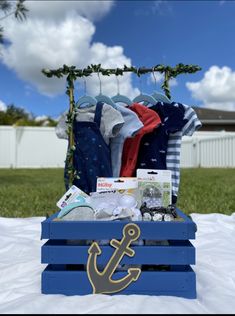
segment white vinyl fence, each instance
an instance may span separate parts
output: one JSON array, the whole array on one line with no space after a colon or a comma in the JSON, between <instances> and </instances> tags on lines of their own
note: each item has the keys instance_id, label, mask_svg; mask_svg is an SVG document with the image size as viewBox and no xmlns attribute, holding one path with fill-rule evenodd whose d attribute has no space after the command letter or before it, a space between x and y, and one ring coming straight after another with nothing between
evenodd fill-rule
<instances>
[{"instance_id":1,"label":"white vinyl fence","mask_svg":"<svg viewBox=\"0 0 235 316\"><path fill-rule=\"evenodd\" d=\"M216 133L218 132L211 132L210 134L207 132L198 132L192 137L183 137L181 152L181 167L208 167L206 168L215 167L235 167L235 133L229 132L228 133L224 132Z\"/></svg>"},{"instance_id":2,"label":"white vinyl fence","mask_svg":"<svg viewBox=\"0 0 235 316\"><path fill-rule=\"evenodd\" d=\"M22 127L0 126L0 168L49 168L64 167L64 163L67 147L67 141L65 140L58 139L55 133L55 129L51 127Z\"/></svg>"},{"instance_id":3,"label":"white vinyl fence","mask_svg":"<svg viewBox=\"0 0 235 316\"><path fill-rule=\"evenodd\" d=\"M54 127L22 127L0 126L0 168L63 168L67 149L67 141L59 139L56 136ZM235 167L235 133L217 132L197 132L191 137L183 137L181 153L181 167Z\"/></svg>"}]
</instances>

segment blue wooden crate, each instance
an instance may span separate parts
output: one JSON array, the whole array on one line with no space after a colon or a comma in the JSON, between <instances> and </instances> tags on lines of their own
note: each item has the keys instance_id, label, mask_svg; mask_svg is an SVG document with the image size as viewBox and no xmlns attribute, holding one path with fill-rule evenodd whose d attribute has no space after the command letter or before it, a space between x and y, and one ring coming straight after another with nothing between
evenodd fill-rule
<instances>
[{"instance_id":1,"label":"blue wooden crate","mask_svg":"<svg viewBox=\"0 0 235 316\"><path fill-rule=\"evenodd\" d=\"M140 235L138 239L147 242L142 246L130 244L130 247L135 253L133 257L124 255L119 264L126 265L131 268L141 265L142 270L137 279L132 281L129 285L114 293L122 294L172 295L190 298L196 298L196 278L194 270L189 266L195 263L195 249L188 239L195 239L196 228L196 224L189 218L179 210L177 210L179 220L175 222L147 222L141 221L137 222L117 221L113 222L101 221L55 221L56 214L42 222L42 239L49 239L42 247L42 263L48 264L42 275L42 293L49 294L83 295L94 293L94 284L92 283L87 271L90 245L82 245L81 240L120 240L124 238L123 231L127 224L134 223L139 227ZM99 246L101 252L97 257L97 265L101 272L107 265L114 252L114 247L107 244L103 246ZM112 275L112 282L127 277L128 271L116 271ZM146 245L148 240L167 241L166 245Z\"/></svg>"}]
</instances>

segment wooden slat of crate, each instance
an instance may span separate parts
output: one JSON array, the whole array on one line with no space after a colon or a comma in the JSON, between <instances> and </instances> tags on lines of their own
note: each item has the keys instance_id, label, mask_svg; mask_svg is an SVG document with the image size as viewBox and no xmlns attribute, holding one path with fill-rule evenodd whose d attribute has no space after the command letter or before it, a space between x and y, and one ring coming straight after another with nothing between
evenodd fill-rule
<instances>
[{"instance_id":1,"label":"wooden slat of crate","mask_svg":"<svg viewBox=\"0 0 235 316\"><path fill-rule=\"evenodd\" d=\"M43 222L42 223L42 233L41 238L44 239L111 239L121 239L123 227L130 222L126 221L116 221L112 222L108 221L54 221L57 215L55 214ZM141 232L140 239L167 240L182 240L195 239L196 225L195 223L179 210L177 210L178 216L183 220L174 222L149 222L141 221L135 222L139 227Z\"/></svg>"},{"instance_id":2,"label":"wooden slat of crate","mask_svg":"<svg viewBox=\"0 0 235 316\"><path fill-rule=\"evenodd\" d=\"M132 249L135 250L135 256L132 258L125 256L122 260L122 264L163 264L180 265L195 264L195 249L189 241L169 241L169 246L132 246ZM48 240L42 247L42 263L59 264L87 264L89 246L71 245L67 244L65 240ZM109 246L100 246L102 252L98 259L98 264L106 264L113 254L114 248Z\"/></svg>"},{"instance_id":3,"label":"wooden slat of crate","mask_svg":"<svg viewBox=\"0 0 235 316\"><path fill-rule=\"evenodd\" d=\"M194 272L191 267L187 266L184 269L178 269L178 271L142 271L138 280L132 283L125 289L115 294L134 294L157 295L169 295L190 298L196 298L196 277ZM86 271L70 271L66 270L64 265L49 265L42 274L42 293L47 294L83 295L92 294L92 287L89 281ZM113 279L120 279L124 277L127 272L116 272L113 277Z\"/></svg>"}]
</instances>

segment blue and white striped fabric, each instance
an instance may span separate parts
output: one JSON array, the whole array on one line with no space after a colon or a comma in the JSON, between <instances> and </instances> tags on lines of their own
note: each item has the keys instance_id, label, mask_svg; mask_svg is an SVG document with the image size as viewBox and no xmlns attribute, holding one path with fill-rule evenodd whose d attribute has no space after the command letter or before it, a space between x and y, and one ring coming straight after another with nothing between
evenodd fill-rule
<instances>
[{"instance_id":1,"label":"blue and white striped fabric","mask_svg":"<svg viewBox=\"0 0 235 316\"><path fill-rule=\"evenodd\" d=\"M186 119L189 121L185 125L182 130L172 134L169 134L168 145L167 150L166 161L167 169L172 171L172 203L176 203L180 180L180 156L181 148L182 136L192 136L194 132L202 126L202 125L195 112L192 108L188 106L183 104L185 111L184 119Z\"/></svg>"}]
</instances>

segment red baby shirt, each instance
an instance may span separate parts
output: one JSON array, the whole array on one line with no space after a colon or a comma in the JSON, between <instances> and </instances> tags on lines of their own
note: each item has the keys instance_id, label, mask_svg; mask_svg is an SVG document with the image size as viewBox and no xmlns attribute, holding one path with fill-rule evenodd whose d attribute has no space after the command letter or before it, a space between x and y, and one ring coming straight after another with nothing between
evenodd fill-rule
<instances>
[{"instance_id":1,"label":"red baby shirt","mask_svg":"<svg viewBox=\"0 0 235 316\"><path fill-rule=\"evenodd\" d=\"M151 132L158 127L161 122L160 118L156 112L145 106L141 104L137 103L133 103L129 108L136 113L143 124L144 125L139 131L133 138L127 138L124 143L122 157L122 164L120 174L120 176L124 176L129 177L133 176L135 171L140 143L141 140L144 135Z\"/></svg>"}]
</instances>

